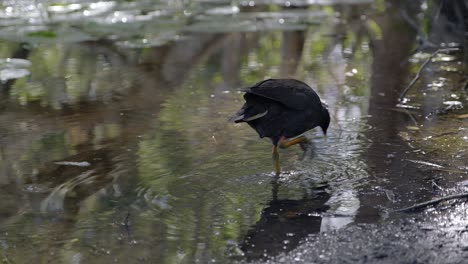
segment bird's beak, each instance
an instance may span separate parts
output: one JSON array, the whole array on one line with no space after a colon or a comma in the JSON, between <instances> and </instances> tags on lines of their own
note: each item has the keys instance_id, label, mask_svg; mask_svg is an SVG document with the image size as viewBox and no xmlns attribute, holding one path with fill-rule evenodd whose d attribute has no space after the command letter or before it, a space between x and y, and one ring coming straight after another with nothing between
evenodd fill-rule
<instances>
[{"instance_id":1,"label":"bird's beak","mask_svg":"<svg viewBox=\"0 0 468 264\"><path fill-rule=\"evenodd\" d=\"M325 137L327 136L327 129L326 129L322 127L321 128Z\"/></svg>"},{"instance_id":2,"label":"bird's beak","mask_svg":"<svg viewBox=\"0 0 468 264\"><path fill-rule=\"evenodd\" d=\"M327 139L328 138L327 133L327 129L325 129L322 127L321 126L324 136L324 138Z\"/></svg>"}]
</instances>

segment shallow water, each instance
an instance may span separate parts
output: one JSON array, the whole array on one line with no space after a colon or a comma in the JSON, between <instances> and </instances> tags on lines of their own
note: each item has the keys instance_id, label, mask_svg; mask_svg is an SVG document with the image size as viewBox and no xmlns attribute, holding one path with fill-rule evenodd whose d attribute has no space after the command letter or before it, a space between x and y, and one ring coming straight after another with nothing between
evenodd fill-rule
<instances>
[{"instance_id":1,"label":"shallow water","mask_svg":"<svg viewBox=\"0 0 468 264\"><path fill-rule=\"evenodd\" d=\"M380 4L359 0L347 5L330 5L341 1L307 1L292 9L252 1L215 4L210 1L192 1L188 7L176 0L168 7L164 1L81 2L69 5L47 4L37 7L29 5L4 4L0 13L2 29L0 45L1 96L0 121L0 252L4 262L131 263L139 261L157 263L225 262L229 260L255 260L291 250L310 234L338 229L353 223L374 223L386 218L390 210L430 198L435 192L444 193L468 178L467 155L467 119L459 117L466 113L466 90L459 88L459 56L442 57L432 64L434 74L425 76L409 93L406 108L396 107L398 95L418 69L420 53L410 56L416 37L404 22L393 16L400 11L391 8L382 13ZM280 151L283 174L276 181L272 174L271 145L268 140L262 140L246 125L229 124L226 120L244 103L239 89L268 77L300 78L314 88L329 105L332 120L327 139L317 129L308 133L309 144ZM454 89L441 89L440 82ZM434 189L434 181L445 190Z\"/></svg>"}]
</instances>

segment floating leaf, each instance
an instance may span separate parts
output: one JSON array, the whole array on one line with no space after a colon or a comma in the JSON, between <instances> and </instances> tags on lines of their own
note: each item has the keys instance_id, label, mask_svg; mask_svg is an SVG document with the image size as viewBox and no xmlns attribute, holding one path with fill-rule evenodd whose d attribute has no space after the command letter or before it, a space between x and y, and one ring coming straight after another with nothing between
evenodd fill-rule
<instances>
[{"instance_id":1,"label":"floating leaf","mask_svg":"<svg viewBox=\"0 0 468 264\"><path fill-rule=\"evenodd\" d=\"M31 66L31 62L27 60L14 58L8 58L6 59L0 59L0 81L4 82L5 81L13 79L17 79L26 76L30 74L29 70L25 69Z\"/></svg>"},{"instance_id":2,"label":"floating leaf","mask_svg":"<svg viewBox=\"0 0 468 264\"><path fill-rule=\"evenodd\" d=\"M444 101L443 104L447 106L448 109L462 109L463 107L463 106L462 102L458 101Z\"/></svg>"},{"instance_id":3,"label":"floating leaf","mask_svg":"<svg viewBox=\"0 0 468 264\"><path fill-rule=\"evenodd\" d=\"M40 37L51 38L55 38L57 36L55 32L51 31L37 31L35 32L31 32L27 33L28 36L35 37Z\"/></svg>"},{"instance_id":4,"label":"floating leaf","mask_svg":"<svg viewBox=\"0 0 468 264\"><path fill-rule=\"evenodd\" d=\"M457 57L453 56L454 55L440 54L440 53L436 55L432 60L434 62L446 62L455 61Z\"/></svg>"},{"instance_id":5,"label":"floating leaf","mask_svg":"<svg viewBox=\"0 0 468 264\"><path fill-rule=\"evenodd\" d=\"M0 59L0 69L9 68L20 68L29 67L33 64L29 61L24 59L12 58L9 58L5 59Z\"/></svg>"},{"instance_id":6,"label":"floating leaf","mask_svg":"<svg viewBox=\"0 0 468 264\"><path fill-rule=\"evenodd\" d=\"M210 15L230 15L239 13L240 10L239 7L235 6L226 6L224 7L218 7L211 9L207 10L206 13Z\"/></svg>"},{"instance_id":7,"label":"floating leaf","mask_svg":"<svg viewBox=\"0 0 468 264\"><path fill-rule=\"evenodd\" d=\"M408 131L409 130L416 131L420 130L419 127L415 126L407 126Z\"/></svg>"},{"instance_id":8,"label":"floating leaf","mask_svg":"<svg viewBox=\"0 0 468 264\"><path fill-rule=\"evenodd\" d=\"M79 10L83 8L83 5L82 5L78 3L73 3L71 4L53 4L49 6L48 6L47 10L50 12L55 13L67 13Z\"/></svg>"},{"instance_id":9,"label":"floating leaf","mask_svg":"<svg viewBox=\"0 0 468 264\"><path fill-rule=\"evenodd\" d=\"M7 80L16 79L29 75L30 73L28 70L24 69L2 69L4 70L0 70L0 81L2 81L2 82Z\"/></svg>"}]
</instances>

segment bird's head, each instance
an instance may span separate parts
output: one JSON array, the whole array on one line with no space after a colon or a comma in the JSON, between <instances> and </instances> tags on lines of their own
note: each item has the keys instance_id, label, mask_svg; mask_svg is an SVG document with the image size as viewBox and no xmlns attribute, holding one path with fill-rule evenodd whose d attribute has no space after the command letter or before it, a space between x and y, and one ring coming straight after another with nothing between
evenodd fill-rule
<instances>
[{"instance_id":1,"label":"bird's head","mask_svg":"<svg viewBox=\"0 0 468 264\"><path fill-rule=\"evenodd\" d=\"M321 114L322 119L320 125L320 126L324 134L325 135L326 135L328 127L329 127L330 121L330 116L327 107L327 105L322 102L322 116Z\"/></svg>"}]
</instances>

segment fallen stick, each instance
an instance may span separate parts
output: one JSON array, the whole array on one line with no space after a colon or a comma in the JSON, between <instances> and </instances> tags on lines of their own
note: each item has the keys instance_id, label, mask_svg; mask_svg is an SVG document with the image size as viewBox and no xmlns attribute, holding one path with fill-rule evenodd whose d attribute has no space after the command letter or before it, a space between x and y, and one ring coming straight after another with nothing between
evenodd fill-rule
<instances>
[{"instance_id":1,"label":"fallen stick","mask_svg":"<svg viewBox=\"0 0 468 264\"><path fill-rule=\"evenodd\" d=\"M444 201L463 198L468 198L468 193L462 193L460 194L456 194L443 197L424 202L416 204L412 206L396 210L393 212L409 212L417 210L428 206L437 204Z\"/></svg>"},{"instance_id":2,"label":"fallen stick","mask_svg":"<svg viewBox=\"0 0 468 264\"><path fill-rule=\"evenodd\" d=\"M404 97L408 91L415 83L420 77L421 73L423 69L432 59L435 56L439 53L443 52L454 51L459 50L459 48L446 48L442 49L439 49L432 53L430 57L422 64L417 73L410 83L401 94L399 98L399 102L402 102Z\"/></svg>"}]
</instances>

